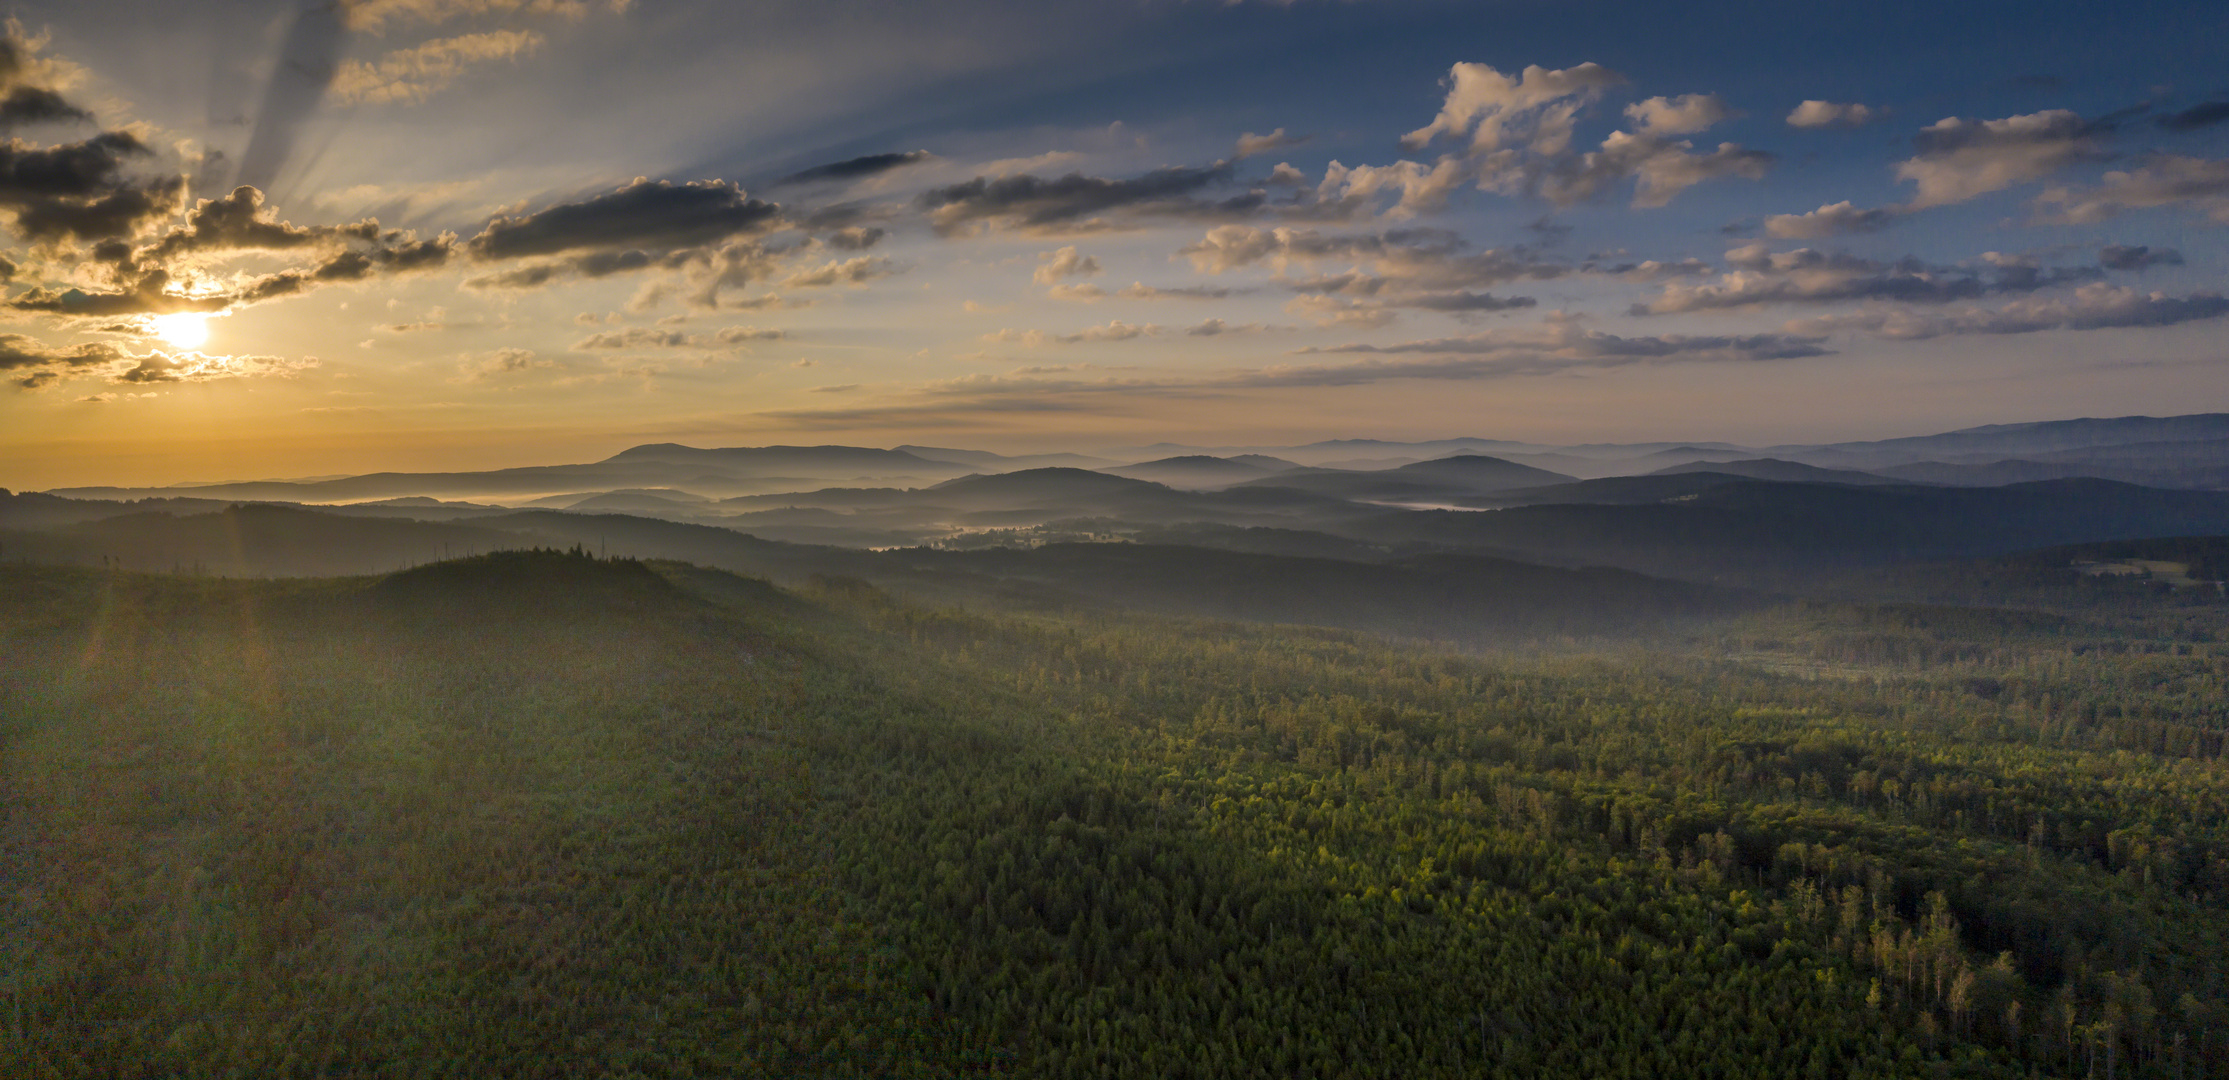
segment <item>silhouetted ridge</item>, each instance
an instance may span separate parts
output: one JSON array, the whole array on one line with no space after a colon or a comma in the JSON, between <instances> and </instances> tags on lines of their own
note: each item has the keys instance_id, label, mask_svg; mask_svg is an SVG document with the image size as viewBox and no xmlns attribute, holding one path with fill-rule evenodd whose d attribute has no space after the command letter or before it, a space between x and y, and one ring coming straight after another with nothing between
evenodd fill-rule
<instances>
[{"instance_id":1,"label":"silhouetted ridge","mask_svg":"<svg viewBox=\"0 0 2229 1080\"><path fill-rule=\"evenodd\" d=\"M547 549L508 550L421 566L389 575L374 586L374 595L383 603L402 610L436 614L466 614L479 619L508 616L542 618L640 612L667 607L680 601L682 596L667 581L636 559L603 559L582 547L566 551Z\"/></svg>"}]
</instances>

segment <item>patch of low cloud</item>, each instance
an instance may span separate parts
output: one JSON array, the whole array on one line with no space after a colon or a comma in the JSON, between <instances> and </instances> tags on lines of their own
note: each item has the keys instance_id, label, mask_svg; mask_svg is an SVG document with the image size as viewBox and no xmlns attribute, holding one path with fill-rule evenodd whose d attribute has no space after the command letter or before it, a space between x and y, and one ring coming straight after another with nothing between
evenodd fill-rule
<instances>
[{"instance_id":1,"label":"patch of low cloud","mask_svg":"<svg viewBox=\"0 0 2229 1080\"><path fill-rule=\"evenodd\" d=\"M800 170L775 181L776 186L829 182L846 182L876 176L935 159L927 149L866 155Z\"/></svg>"},{"instance_id":2,"label":"patch of low cloud","mask_svg":"<svg viewBox=\"0 0 2229 1080\"><path fill-rule=\"evenodd\" d=\"M2140 272L2156 266L2184 266L2184 259L2180 251L2172 248L2154 249L2146 245L2108 245L2100 250L2099 264L2109 270Z\"/></svg>"},{"instance_id":3,"label":"patch of low cloud","mask_svg":"<svg viewBox=\"0 0 2229 1080\"><path fill-rule=\"evenodd\" d=\"M983 340L995 343L1029 345L1102 343L1128 341L1159 334L1163 328L1153 324L1132 324L1116 319L1104 325L1088 327L1072 333L1056 334L1033 330L1003 329L983 336Z\"/></svg>"},{"instance_id":4,"label":"patch of low cloud","mask_svg":"<svg viewBox=\"0 0 2229 1080\"><path fill-rule=\"evenodd\" d=\"M1074 245L1039 254L1039 263L1033 274L1033 280L1036 284L1050 286L1058 284L1069 277L1092 276L1101 273L1102 269L1096 258L1080 254Z\"/></svg>"},{"instance_id":5,"label":"patch of low cloud","mask_svg":"<svg viewBox=\"0 0 2229 1080\"><path fill-rule=\"evenodd\" d=\"M2094 224L2131 210L2186 206L2200 211L2214 224L2229 224L2229 160L2214 160L2162 154L2131 170L2107 172L2097 186L2088 188L2051 188L2037 199L2043 220L2055 223Z\"/></svg>"},{"instance_id":6,"label":"patch of low cloud","mask_svg":"<svg viewBox=\"0 0 2229 1080\"><path fill-rule=\"evenodd\" d=\"M1848 200L1823 206L1803 214L1767 215L1763 223L1767 235L1781 239L1819 239L1877 231L1897 220L1898 212L1887 208L1860 208Z\"/></svg>"},{"instance_id":7,"label":"patch of low cloud","mask_svg":"<svg viewBox=\"0 0 2229 1080\"><path fill-rule=\"evenodd\" d=\"M526 30L500 30L439 39L388 53L375 61L347 61L340 65L328 91L345 104L420 104L451 85L471 67L502 61L514 61L535 51L547 42L542 34Z\"/></svg>"},{"instance_id":8,"label":"patch of low cloud","mask_svg":"<svg viewBox=\"0 0 2229 1080\"><path fill-rule=\"evenodd\" d=\"M1653 301L1633 306L1631 314L1660 314L1755 307L1791 303L1846 303L1875 300L1938 304L2095 281L2106 272L2098 266L2044 267L2032 259L1988 253L1966 265L1949 266L1930 264L1914 258L1885 262L1807 248L1776 252L1759 242L1727 252L1728 272L1708 282L1668 281Z\"/></svg>"},{"instance_id":9,"label":"patch of low cloud","mask_svg":"<svg viewBox=\"0 0 2229 1080\"><path fill-rule=\"evenodd\" d=\"M1896 166L1897 178L1913 182L1917 188L1909 208L1919 209L1952 204L2047 177L2074 164L2104 160L2099 144L2101 129L2070 110L2053 110L1992 120L1945 119L1922 129L1914 139L1916 155Z\"/></svg>"},{"instance_id":10,"label":"patch of low cloud","mask_svg":"<svg viewBox=\"0 0 2229 1080\"><path fill-rule=\"evenodd\" d=\"M1280 127L1265 135L1258 135L1250 132L1244 133L1237 139L1234 149L1234 160L1243 159L1288 147L1300 145L1310 140L1308 136L1288 136L1284 128Z\"/></svg>"},{"instance_id":11,"label":"patch of low cloud","mask_svg":"<svg viewBox=\"0 0 2229 1080\"><path fill-rule=\"evenodd\" d=\"M2140 327L2162 327L2229 316L2229 297L2209 292L2177 297L2158 292L2143 292L2103 283L2092 283L2076 289L2071 297L2023 298L1995 308L1973 307L1952 311L1899 308L1834 314L1789 322L1784 329L1794 334L1823 334L1853 330L1895 340L1918 340L1959 335L2006 335L2058 330L2092 330Z\"/></svg>"},{"instance_id":12,"label":"patch of low cloud","mask_svg":"<svg viewBox=\"0 0 2229 1080\"><path fill-rule=\"evenodd\" d=\"M667 251L703 247L739 235L769 230L780 221L780 206L751 197L739 186L727 181L707 180L680 184L639 178L615 190L576 202L555 205L531 214L497 217L464 246L474 257L490 260L556 255L585 250L629 250Z\"/></svg>"},{"instance_id":13,"label":"patch of low cloud","mask_svg":"<svg viewBox=\"0 0 2229 1080\"><path fill-rule=\"evenodd\" d=\"M1034 232L1093 231L1106 225L1095 216L1117 211L1127 215L1195 216L1252 212L1266 202L1260 193L1248 193L1221 200L1202 199L1199 193L1234 180L1233 167L1227 162L1204 167L1174 166L1127 179L1111 179L1074 173L1050 180L1026 173L999 177L983 176L924 192L916 201L940 234L951 235L982 226Z\"/></svg>"},{"instance_id":14,"label":"patch of low cloud","mask_svg":"<svg viewBox=\"0 0 2229 1080\"><path fill-rule=\"evenodd\" d=\"M1823 100L1805 100L1787 115L1786 122L1789 126L1807 129L1834 127L1858 127L1872 122L1884 116L1882 110L1858 103L1836 103Z\"/></svg>"},{"instance_id":15,"label":"patch of low cloud","mask_svg":"<svg viewBox=\"0 0 2229 1080\"><path fill-rule=\"evenodd\" d=\"M2157 121L2159 126L2173 132L2188 132L2229 122L2229 101L2217 100L2201 103L2161 117Z\"/></svg>"}]
</instances>

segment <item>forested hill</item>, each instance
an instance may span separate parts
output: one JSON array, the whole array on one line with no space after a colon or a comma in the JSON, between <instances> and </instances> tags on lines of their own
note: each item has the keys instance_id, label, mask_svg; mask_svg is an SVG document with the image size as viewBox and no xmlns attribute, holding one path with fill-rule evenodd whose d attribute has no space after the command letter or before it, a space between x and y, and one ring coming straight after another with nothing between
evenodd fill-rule
<instances>
[{"instance_id":1,"label":"forested hill","mask_svg":"<svg viewBox=\"0 0 2229 1080\"><path fill-rule=\"evenodd\" d=\"M1601 658L1466 658L1344 634L1092 613L1016 616L915 606L853 581L795 593L715 570L547 551L496 553L371 579L263 581L0 565L0 921L0 1075L568 1075L1491 1078L2229 1076L2229 1017L2219 1005L2229 864L2223 793L2229 627L2209 608L2105 624L1938 609L1811 605L1742 616L1712 636Z\"/></svg>"}]
</instances>

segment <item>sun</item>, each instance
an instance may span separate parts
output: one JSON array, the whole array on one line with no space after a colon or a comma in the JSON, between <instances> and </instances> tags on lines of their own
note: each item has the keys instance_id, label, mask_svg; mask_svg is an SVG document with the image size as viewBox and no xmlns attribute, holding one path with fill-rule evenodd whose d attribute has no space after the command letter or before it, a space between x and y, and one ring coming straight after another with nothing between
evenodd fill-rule
<instances>
[{"instance_id":1,"label":"sun","mask_svg":"<svg viewBox=\"0 0 2229 1080\"><path fill-rule=\"evenodd\" d=\"M206 342L209 336L207 316L196 313L178 313L154 316L152 320L154 333L173 346L186 349L197 348Z\"/></svg>"}]
</instances>

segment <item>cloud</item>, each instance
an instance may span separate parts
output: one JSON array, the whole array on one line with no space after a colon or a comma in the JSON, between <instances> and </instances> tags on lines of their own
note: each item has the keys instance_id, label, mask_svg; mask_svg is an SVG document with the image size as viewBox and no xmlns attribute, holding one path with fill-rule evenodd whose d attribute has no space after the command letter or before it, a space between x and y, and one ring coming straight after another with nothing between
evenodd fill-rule
<instances>
[{"instance_id":1,"label":"cloud","mask_svg":"<svg viewBox=\"0 0 2229 1080\"><path fill-rule=\"evenodd\" d=\"M1677 98L1653 97L1626 107L1624 114L1638 124L1643 134L1665 136L1691 134L1706 130L1734 114L1715 94L1688 94Z\"/></svg>"},{"instance_id":2,"label":"cloud","mask_svg":"<svg viewBox=\"0 0 2229 1080\"><path fill-rule=\"evenodd\" d=\"M1158 334L1163 328L1152 324L1131 324L1111 319L1107 325L1089 327L1070 334L1050 334L1037 330L1026 331L1004 329L983 336L983 340L997 343L1031 345L1095 343L1125 341Z\"/></svg>"},{"instance_id":3,"label":"cloud","mask_svg":"<svg viewBox=\"0 0 2229 1080\"><path fill-rule=\"evenodd\" d=\"M1912 258L1889 263L1804 248L1773 254L1761 242L1729 251L1726 262L1734 269L1709 283L1668 282L1653 302L1633 307L1633 314L1658 314L1734 308L1783 303L1829 303L1874 300L1937 303L1974 299L1991 294L2030 292L2054 286L2094 280L2103 273L2097 267L2044 268L2029 260L1988 253L1971 266L1933 266Z\"/></svg>"},{"instance_id":4,"label":"cloud","mask_svg":"<svg viewBox=\"0 0 2229 1080\"><path fill-rule=\"evenodd\" d=\"M2099 129L2070 110L2054 110L1981 122L1949 117L1923 129L1914 139L1917 155L1897 165L1896 176L1918 186L1909 208L1918 209L1957 203L2022 183L2041 179L2072 164L2102 159L2095 140Z\"/></svg>"},{"instance_id":5,"label":"cloud","mask_svg":"<svg viewBox=\"0 0 2229 1080\"><path fill-rule=\"evenodd\" d=\"M823 241L827 246L844 251L863 251L872 248L886 236L885 229L878 227L851 226L839 229L827 236Z\"/></svg>"},{"instance_id":6,"label":"cloud","mask_svg":"<svg viewBox=\"0 0 2229 1080\"><path fill-rule=\"evenodd\" d=\"M1441 137L1469 137L1472 154L1490 154L1517 149L1550 156L1561 154L1570 146L1576 114L1609 88L1626 82L1622 75L1591 61L1568 69L1552 70L1529 65L1515 79L1481 63L1456 63L1448 76L1449 90L1440 112L1431 123L1402 137L1402 147L1418 151Z\"/></svg>"},{"instance_id":7,"label":"cloud","mask_svg":"<svg viewBox=\"0 0 2229 1080\"><path fill-rule=\"evenodd\" d=\"M1760 178L1773 162L1772 155L1727 142L1705 152L1673 137L1700 131L1732 115L1720 98L1704 94L1649 98L1626 109L1638 132L1614 131L1594 150L1574 151L1576 118L1609 88L1625 81L1619 74L1592 62L1560 71L1531 66L1514 78L1482 64L1462 63L1453 67L1446 103L1432 123L1403 137L1403 148L1419 151L1444 138L1469 142L1431 165L1405 161L1393 165L1347 169L1334 161L1317 193L1320 202L1349 207L1383 192L1400 192L1393 211L1404 215L1438 210L1452 192L1467 184L1505 195L1543 197L1562 207L1587 201L1629 178L1636 182L1634 207L1661 207L1689 187L1719 177Z\"/></svg>"},{"instance_id":8,"label":"cloud","mask_svg":"<svg viewBox=\"0 0 2229 1080\"><path fill-rule=\"evenodd\" d=\"M1823 205L1816 210L1799 215L1785 214L1768 216L1764 220L1765 231L1770 236L1783 239L1815 239L1877 231L1894 221L1897 216L1895 211L1883 208L1861 209L1846 200L1838 203Z\"/></svg>"},{"instance_id":9,"label":"cloud","mask_svg":"<svg viewBox=\"0 0 2229 1080\"><path fill-rule=\"evenodd\" d=\"M538 358L535 352L526 348L508 347L484 354L467 354L461 358L460 370L468 380L478 381L540 369L548 369L558 366L552 361Z\"/></svg>"},{"instance_id":10,"label":"cloud","mask_svg":"<svg viewBox=\"0 0 2229 1080\"><path fill-rule=\"evenodd\" d=\"M1882 110L1856 103L1834 103L1822 100L1805 100L1786 117L1786 124L1799 128L1854 127L1869 123L1883 116Z\"/></svg>"},{"instance_id":11,"label":"cloud","mask_svg":"<svg viewBox=\"0 0 2229 1080\"><path fill-rule=\"evenodd\" d=\"M1305 352L1378 354L1431 354L1485 356L1515 355L1552 358L1565 362L1607 367L1629 363L1704 360L1758 361L1806 358L1828 354L1817 335L1800 334L1619 336L1585 328L1580 316L1557 312L1535 325L1447 338L1419 340L1384 346L1360 344L1301 350Z\"/></svg>"},{"instance_id":12,"label":"cloud","mask_svg":"<svg viewBox=\"0 0 2229 1080\"><path fill-rule=\"evenodd\" d=\"M1232 180L1232 166L1227 162L1205 167L1173 166L1128 179L1109 179L1074 173L1050 181L1028 173L994 178L986 176L924 192L917 201L939 233L948 235L977 224L1034 231L1054 231L1079 224L1092 215L1118 210L1134 213L1187 215L1242 212L1262 205L1262 197L1249 194L1215 204L1195 198L1197 192Z\"/></svg>"},{"instance_id":13,"label":"cloud","mask_svg":"<svg viewBox=\"0 0 2229 1080\"><path fill-rule=\"evenodd\" d=\"M1040 252L1039 257L1040 264L1033 273L1033 282L1042 285L1054 285L1069 277L1098 275L1101 271L1101 266L1094 257L1079 255L1077 247L1070 245L1051 252Z\"/></svg>"},{"instance_id":14,"label":"cloud","mask_svg":"<svg viewBox=\"0 0 2229 1080\"><path fill-rule=\"evenodd\" d=\"M714 336L715 340L727 345L741 345L749 342L778 340L787 337L785 330L762 328L754 326L729 326L718 331Z\"/></svg>"},{"instance_id":15,"label":"cloud","mask_svg":"<svg viewBox=\"0 0 2229 1080\"><path fill-rule=\"evenodd\" d=\"M1254 290L1204 286L1162 287L1148 286L1140 282L1134 282L1115 293L1121 298L1136 300L1176 299L1193 300L1218 300Z\"/></svg>"},{"instance_id":16,"label":"cloud","mask_svg":"<svg viewBox=\"0 0 2229 1080\"><path fill-rule=\"evenodd\" d=\"M2100 222L2123 211L2186 204L2205 212L2213 223L2229 225L2229 160L2212 160L2163 154L2132 170L2107 172L2097 187L2086 189L2054 188L2039 197L2038 204L2057 208L2045 215L2046 220L2061 223L2086 224Z\"/></svg>"},{"instance_id":17,"label":"cloud","mask_svg":"<svg viewBox=\"0 0 2229 1080\"><path fill-rule=\"evenodd\" d=\"M0 98L0 130L42 123L90 123L96 119L91 112L70 103L50 88L18 85L9 89L4 98Z\"/></svg>"},{"instance_id":18,"label":"cloud","mask_svg":"<svg viewBox=\"0 0 2229 1080\"><path fill-rule=\"evenodd\" d=\"M849 260L831 261L819 267L797 272L785 278L780 284L783 288L825 287L840 284L859 285L878 277L888 276L899 272L890 259L872 256L861 256Z\"/></svg>"},{"instance_id":19,"label":"cloud","mask_svg":"<svg viewBox=\"0 0 2229 1080\"><path fill-rule=\"evenodd\" d=\"M780 207L751 197L740 187L727 181L707 180L681 184L639 178L615 191L578 202L560 204L529 215L497 217L465 246L475 257L491 260L554 255L577 251L636 249L662 251L700 247L742 234L769 229L779 220Z\"/></svg>"},{"instance_id":20,"label":"cloud","mask_svg":"<svg viewBox=\"0 0 2229 1080\"><path fill-rule=\"evenodd\" d=\"M378 222L370 220L348 226L321 228L297 227L276 219L275 210L266 207L262 191L243 185L221 199L203 200L187 213L186 224L165 234L159 241L138 254L138 258L166 260L185 254L244 251L284 251L330 244L346 239L377 240Z\"/></svg>"},{"instance_id":21,"label":"cloud","mask_svg":"<svg viewBox=\"0 0 2229 1080\"><path fill-rule=\"evenodd\" d=\"M2163 248L2156 251L2148 246L2108 245L2101 250L2099 264L2109 270L2140 272L2154 266L2179 266L2184 264L2184 259L2180 252L2171 248Z\"/></svg>"},{"instance_id":22,"label":"cloud","mask_svg":"<svg viewBox=\"0 0 2229 1080\"><path fill-rule=\"evenodd\" d=\"M775 181L776 186L832 181L849 181L881 174L930 160L935 156L925 149L912 151L872 154L804 169Z\"/></svg>"},{"instance_id":23,"label":"cloud","mask_svg":"<svg viewBox=\"0 0 2229 1080\"><path fill-rule=\"evenodd\" d=\"M342 102L372 104L419 104L450 85L472 65L496 61L515 60L536 50L547 41L540 33L521 30L502 30L438 39L410 48L392 51L375 62L347 61L340 66L328 90Z\"/></svg>"},{"instance_id":24,"label":"cloud","mask_svg":"<svg viewBox=\"0 0 2229 1080\"><path fill-rule=\"evenodd\" d=\"M1284 128L1280 127L1265 135L1258 135L1250 132L1244 133L1237 139L1234 150L1234 160L1246 158L1279 149L1302 144L1310 140L1308 136L1288 136Z\"/></svg>"},{"instance_id":25,"label":"cloud","mask_svg":"<svg viewBox=\"0 0 2229 1080\"><path fill-rule=\"evenodd\" d=\"M126 384L201 382L233 378L264 376L288 377L303 369L318 365L315 357L293 360L268 356L215 356L197 352L167 353L157 351L136 359L132 366L112 375L110 381Z\"/></svg>"},{"instance_id":26,"label":"cloud","mask_svg":"<svg viewBox=\"0 0 2229 1080\"><path fill-rule=\"evenodd\" d=\"M2229 121L2229 101L2216 100L2202 103L2162 117L2157 121L2160 127L2177 132L2192 131Z\"/></svg>"},{"instance_id":27,"label":"cloud","mask_svg":"<svg viewBox=\"0 0 2229 1080\"><path fill-rule=\"evenodd\" d=\"M1208 337L1258 333L1279 329L1263 323L1231 324L1220 318L1209 318L1189 328L1185 332L1188 336Z\"/></svg>"},{"instance_id":28,"label":"cloud","mask_svg":"<svg viewBox=\"0 0 2229 1080\"><path fill-rule=\"evenodd\" d=\"M686 348L701 347L702 341L693 335L678 331L635 327L622 330L596 333L573 344L570 349L577 352L602 351L636 348Z\"/></svg>"},{"instance_id":29,"label":"cloud","mask_svg":"<svg viewBox=\"0 0 2229 1080\"><path fill-rule=\"evenodd\" d=\"M2070 298L2023 298L1995 308L1974 307L1948 312L1900 309L1847 313L1790 322L1786 328L1790 333L1817 334L1853 330L1897 340L1919 340L1955 335L2003 335L2058 330L2089 330L2135 327L2158 327L2229 316L2229 298L2210 292L2175 298L2159 292L2144 293L2100 282L2079 287Z\"/></svg>"},{"instance_id":30,"label":"cloud","mask_svg":"<svg viewBox=\"0 0 2229 1080\"><path fill-rule=\"evenodd\" d=\"M1090 303L1104 299L1108 294L1107 290L1095 284L1085 283L1081 284L1053 284L1047 291L1048 298L1057 300Z\"/></svg>"},{"instance_id":31,"label":"cloud","mask_svg":"<svg viewBox=\"0 0 2229 1080\"><path fill-rule=\"evenodd\" d=\"M1225 225L1209 230L1201 240L1180 250L1201 273L1220 274L1260 263L1279 272L1277 284L1304 295L1286 303L1285 310L1323 325L1370 328L1388 325L1403 308L1465 316L1530 307L1537 302L1528 297L1504 297L1472 290L1519 280L1544 280L1567 275L1569 267L1539 261L1523 250L1470 252L1460 236L1441 229L1393 229L1381 234L1327 235L1305 229ZM1345 263L1348 269L1293 278L1291 271Z\"/></svg>"},{"instance_id":32,"label":"cloud","mask_svg":"<svg viewBox=\"0 0 2229 1080\"><path fill-rule=\"evenodd\" d=\"M391 25L437 25L462 19L520 15L556 17L576 21L587 16L597 6L617 14L630 8L633 0L605 0L600 5L583 0L356 0L340 6L349 28L374 34L383 33Z\"/></svg>"},{"instance_id":33,"label":"cloud","mask_svg":"<svg viewBox=\"0 0 2229 1080\"><path fill-rule=\"evenodd\" d=\"M85 369L113 364L126 358L126 354L112 345L97 342L64 347L54 347L22 334L0 333L0 372L20 389L35 390Z\"/></svg>"}]
</instances>

